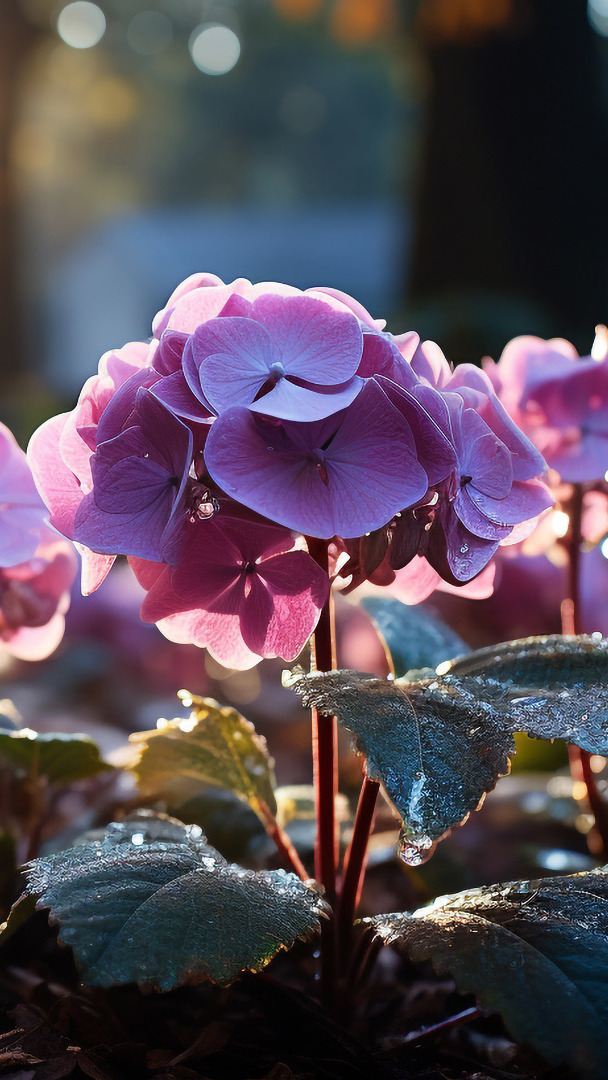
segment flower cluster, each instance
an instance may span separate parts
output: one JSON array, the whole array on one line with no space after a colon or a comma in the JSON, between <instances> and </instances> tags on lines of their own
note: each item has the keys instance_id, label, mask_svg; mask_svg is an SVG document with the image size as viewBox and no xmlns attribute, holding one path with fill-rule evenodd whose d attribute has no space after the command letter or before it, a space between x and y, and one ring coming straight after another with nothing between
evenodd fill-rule
<instances>
[{"instance_id":1,"label":"flower cluster","mask_svg":"<svg viewBox=\"0 0 608 1080\"><path fill-rule=\"evenodd\" d=\"M296 656L314 629L329 590L328 575L306 551L306 538L329 541L337 572L353 586L365 579L387 583L416 557L425 558L435 573L456 586L472 580L488 564L498 546L551 504L539 477L545 462L499 403L489 379L473 367L453 374L440 350L412 334L394 338L353 299L332 289L299 290L275 283L253 285L242 278L228 285L211 274L198 274L184 281L155 319L150 344L132 343L102 358L97 375L87 381L74 411L48 420L33 436L29 453L38 486L51 512L51 523L82 547L84 591L98 587L117 553L126 555L146 593L141 617L155 622L170 639L207 647L220 662L245 669L261 657Z\"/></svg>"},{"instance_id":2,"label":"flower cluster","mask_svg":"<svg viewBox=\"0 0 608 1080\"><path fill-rule=\"evenodd\" d=\"M505 348L497 364L488 361L486 372L509 413L541 451L551 469L558 473L562 480L569 483L584 483L602 479L608 469L608 363L606 330L600 327L590 356L581 357L570 343L562 339L545 340L524 336L513 339Z\"/></svg>"},{"instance_id":3,"label":"flower cluster","mask_svg":"<svg viewBox=\"0 0 608 1080\"><path fill-rule=\"evenodd\" d=\"M17 657L30 660L42 659L54 651L63 636L65 611L69 605L69 594L76 572L76 558L71 544L66 543L47 523L47 511L37 491L25 455L8 429L0 423L0 507L2 511L0 534L0 645Z\"/></svg>"}]
</instances>

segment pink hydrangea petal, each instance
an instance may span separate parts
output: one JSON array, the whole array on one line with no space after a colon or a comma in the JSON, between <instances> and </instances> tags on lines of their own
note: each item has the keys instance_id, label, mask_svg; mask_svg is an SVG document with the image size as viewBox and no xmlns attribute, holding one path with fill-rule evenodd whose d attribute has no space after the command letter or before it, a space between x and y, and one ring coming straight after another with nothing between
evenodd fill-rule
<instances>
[{"instance_id":1,"label":"pink hydrangea petal","mask_svg":"<svg viewBox=\"0 0 608 1080\"><path fill-rule=\"evenodd\" d=\"M440 347L433 341L428 340L420 343L411 359L411 364L414 371L420 378L426 379L429 384L437 389L445 388L450 379L452 374L450 366Z\"/></svg>"},{"instance_id":2,"label":"pink hydrangea petal","mask_svg":"<svg viewBox=\"0 0 608 1080\"><path fill-rule=\"evenodd\" d=\"M59 646L63 638L65 630L65 616L57 612L46 625L39 627L23 627L11 634L4 640L0 635L0 650L3 644L11 655L20 660L29 661L39 661L48 658Z\"/></svg>"},{"instance_id":3,"label":"pink hydrangea petal","mask_svg":"<svg viewBox=\"0 0 608 1080\"><path fill-rule=\"evenodd\" d=\"M158 336L167 329L175 330L191 334L202 324L216 317L234 293L239 293L247 296L251 289L251 283L245 279L238 279L227 285L203 286L190 291L178 298L172 308L168 307L160 318L153 323L154 335Z\"/></svg>"},{"instance_id":4,"label":"pink hydrangea petal","mask_svg":"<svg viewBox=\"0 0 608 1080\"><path fill-rule=\"evenodd\" d=\"M360 362L363 345L363 337L358 321L351 313L332 310L326 303L308 296L285 297L262 296L253 303L254 316L266 329L279 351L278 358L282 361L286 373L319 385L331 385L349 380L356 372Z\"/></svg>"},{"instance_id":5,"label":"pink hydrangea petal","mask_svg":"<svg viewBox=\"0 0 608 1080\"><path fill-rule=\"evenodd\" d=\"M37 487L50 513L51 524L66 537L74 540L74 521L84 496L77 478L64 463L59 451L60 439L69 414L65 413L53 417L40 426L33 434L28 447L28 458Z\"/></svg>"},{"instance_id":6,"label":"pink hydrangea petal","mask_svg":"<svg viewBox=\"0 0 608 1080\"><path fill-rule=\"evenodd\" d=\"M337 289L321 286L306 289L305 294L319 299L338 310L350 310L359 320L363 324L377 330L383 330L386 323L384 319L377 320L355 299L349 295Z\"/></svg>"},{"instance_id":7,"label":"pink hydrangea petal","mask_svg":"<svg viewBox=\"0 0 608 1080\"><path fill-rule=\"evenodd\" d=\"M386 592L409 605L417 604L427 599L438 586L441 580L439 573L423 557L416 555L407 566L395 572L395 578L393 582L383 588L383 594Z\"/></svg>"},{"instance_id":8,"label":"pink hydrangea petal","mask_svg":"<svg viewBox=\"0 0 608 1080\"><path fill-rule=\"evenodd\" d=\"M286 378L280 379L269 393L264 394L250 405L251 411L265 415L292 421L306 420L312 422L329 417L349 406L357 396L363 387L363 380L355 376L344 387L326 388L322 391L316 391L295 384Z\"/></svg>"},{"instance_id":9,"label":"pink hydrangea petal","mask_svg":"<svg viewBox=\"0 0 608 1080\"><path fill-rule=\"evenodd\" d=\"M313 632L329 592L329 580L317 564L304 551L295 551L276 555L257 564L257 573L252 575L252 588L244 602L241 623L241 632L248 647L263 657L281 657L288 661L295 659Z\"/></svg>"},{"instance_id":10,"label":"pink hydrangea petal","mask_svg":"<svg viewBox=\"0 0 608 1080\"><path fill-rule=\"evenodd\" d=\"M608 469L608 435L604 437L593 434L575 440L567 439L557 442L555 446L546 450L546 457L549 467L559 473L562 480L569 483L583 483L602 479Z\"/></svg>"},{"instance_id":11,"label":"pink hydrangea petal","mask_svg":"<svg viewBox=\"0 0 608 1080\"><path fill-rule=\"evenodd\" d=\"M116 556L112 555L99 554L90 550L83 545L76 545L81 557L81 591L83 596L88 596L98 589L107 576L115 561Z\"/></svg>"}]
</instances>

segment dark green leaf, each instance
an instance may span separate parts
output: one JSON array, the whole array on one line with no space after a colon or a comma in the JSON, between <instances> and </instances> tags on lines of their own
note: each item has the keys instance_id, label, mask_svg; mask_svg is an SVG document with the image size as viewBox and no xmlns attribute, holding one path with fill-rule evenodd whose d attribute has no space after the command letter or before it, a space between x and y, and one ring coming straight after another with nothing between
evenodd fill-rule
<instances>
[{"instance_id":1,"label":"dark green leaf","mask_svg":"<svg viewBox=\"0 0 608 1080\"><path fill-rule=\"evenodd\" d=\"M608 868L604 868L572 876L502 884L440 898L427 908L414 912L379 916L366 922L386 944L396 944L415 962L430 960L438 973L452 975L461 991L474 993L483 1007L500 1013L516 1041L531 1044L551 1063L566 1061L582 1076L605 1078L608 1052L608 996L606 992L608 965Z\"/></svg>"},{"instance_id":2,"label":"dark green leaf","mask_svg":"<svg viewBox=\"0 0 608 1080\"><path fill-rule=\"evenodd\" d=\"M406 605L395 599L374 596L362 599L361 604L372 618L384 642L389 657L392 661L394 674L399 677L414 669L436 666L450 657L469 652L468 647L456 633L438 617L421 608Z\"/></svg>"},{"instance_id":3,"label":"dark green leaf","mask_svg":"<svg viewBox=\"0 0 608 1080\"><path fill-rule=\"evenodd\" d=\"M34 861L27 868L28 891L40 898L38 906L50 908L52 920L59 922L61 940L72 947L82 979L87 985L108 986L133 982L148 989L168 990L185 983L207 979L226 986L244 970L261 971L282 948L288 948L298 939L307 939L317 931L326 906L318 892L284 871L253 872L231 864L206 843L199 828L182 826L166 818L158 825L138 818L109 826L104 840L88 840L78 846Z\"/></svg>"},{"instance_id":4,"label":"dark green leaf","mask_svg":"<svg viewBox=\"0 0 608 1080\"><path fill-rule=\"evenodd\" d=\"M39 733L27 728L13 730L0 729L0 762L19 775L43 777L50 783L66 784L91 777L103 771L109 770L113 767L102 760L98 746L89 736L83 734Z\"/></svg>"},{"instance_id":5,"label":"dark green leaf","mask_svg":"<svg viewBox=\"0 0 608 1080\"><path fill-rule=\"evenodd\" d=\"M608 753L608 645L603 639L553 637L505 643L438 666L439 674L424 669L394 681L349 671L293 675L291 682L305 704L334 715L354 734L356 749L365 756L367 776L381 782L403 819L402 856L407 862L418 863L431 855L434 844L464 820L509 769L509 759L515 751L513 733L520 730L540 739L561 738L599 755Z\"/></svg>"},{"instance_id":6,"label":"dark green leaf","mask_svg":"<svg viewBox=\"0 0 608 1080\"><path fill-rule=\"evenodd\" d=\"M262 818L261 803L274 814L276 810L274 791L274 764L268 753L265 740L255 732L254 726L233 708L221 708L215 700L182 695L193 707L189 717L160 722L157 730L133 734L130 739L141 746L140 756L133 768L141 790L149 797L165 798L172 806L196 796L210 783L226 788L248 803Z\"/></svg>"},{"instance_id":7,"label":"dark green leaf","mask_svg":"<svg viewBox=\"0 0 608 1080\"><path fill-rule=\"evenodd\" d=\"M406 862L418 865L432 854L435 843L479 805L486 792L495 786L497 778L509 771L509 755L514 752L514 737L496 724L491 707L467 694L458 694L436 679L405 685L356 672L341 671L297 677L293 685L306 705L337 716L341 724L354 733L356 750L364 756L367 776L380 782L402 818L401 854Z\"/></svg>"}]
</instances>

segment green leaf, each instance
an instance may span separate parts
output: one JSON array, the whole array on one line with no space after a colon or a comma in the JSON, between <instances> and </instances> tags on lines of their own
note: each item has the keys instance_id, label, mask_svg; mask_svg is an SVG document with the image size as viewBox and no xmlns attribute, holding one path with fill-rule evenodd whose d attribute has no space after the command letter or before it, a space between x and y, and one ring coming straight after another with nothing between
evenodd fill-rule
<instances>
[{"instance_id":1,"label":"green leaf","mask_svg":"<svg viewBox=\"0 0 608 1080\"><path fill-rule=\"evenodd\" d=\"M469 651L468 646L449 626L436 616L418 607L405 605L395 598L373 597L363 598L361 605L371 617L385 645L389 658L392 662L394 674L399 677L414 669L436 666L447 659Z\"/></svg>"},{"instance_id":2,"label":"green leaf","mask_svg":"<svg viewBox=\"0 0 608 1080\"><path fill-rule=\"evenodd\" d=\"M28 728L9 730L2 728L0 732L0 764L8 767L18 775L44 777L50 783L66 784L88 778L113 768L100 757L99 746L86 734L40 733Z\"/></svg>"},{"instance_id":3,"label":"green leaf","mask_svg":"<svg viewBox=\"0 0 608 1080\"><path fill-rule=\"evenodd\" d=\"M317 890L284 871L253 872L231 864L205 842L198 827L186 827L170 819L144 821L139 817L109 826L104 840L87 840L78 846L34 861L27 868L28 892L39 897L38 907L49 907L52 920L59 923L61 941L71 946L84 984L105 987L133 982L147 989L170 990L180 985L207 979L227 986L244 970L260 971L280 950L311 937L319 930L319 919L326 914L326 905Z\"/></svg>"},{"instance_id":4,"label":"green leaf","mask_svg":"<svg viewBox=\"0 0 608 1080\"><path fill-rule=\"evenodd\" d=\"M306 705L337 716L340 722L354 734L356 750L364 756L367 775L381 783L403 819L401 854L407 863L418 864L430 856L436 843L477 808L500 776L508 772L515 749L513 733L521 730L539 739L561 738L593 753L608 754L608 644L601 639L552 637L505 643L438 666L438 674L425 669L394 681L349 671L292 675L289 680Z\"/></svg>"},{"instance_id":5,"label":"green leaf","mask_svg":"<svg viewBox=\"0 0 608 1080\"><path fill-rule=\"evenodd\" d=\"M304 704L337 716L341 724L353 733L357 752L364 756L366 773L370 779L380 782L402 818L401 857L411 865L418 865L432 855L435 844L479 806L486 792L495 786L497 778L509 772L509 755L514 752L514 738L496 724L491 707L469 695L459 695L445 688L437 678L405 687L396 682L349 671L297 676L293 684Z\"/></svg>"},{"instance_id":6,"label":"green leaf","mask_svg":"<svg viewBox=\"0 0 608 1080\"><path fill-rule=\"evenodd\" d=\"M263 818L263 805L274 814L276 810L274 791L274 763L268 752L265 739L257 734L253 725L234 709L221 707L212 699L197 698L183 691L182 700L193 706L189 717L160 722L157 729L132 735L130 739L141 747L139 759L133 767L140 789L147 797L162 798L175 805L199 794L204 786L212 784L228 789L245 801Z\"/></svg>"},{"instance_id":7,"label":"green leaf","mask_svg":"<svg viewBox=\"0 0 608 1080\"><path fill-rule=\"evenodd\" d=\"M486 887L437 899L433 904L414 913L385 914L365 921L385 944L394 944L416 962L430 960L438 974L452 974L460 991L473 993L484 1008L500 1013L515 1041L532 1044L550 1063L568 1062L578 1074L599 1079L605 1077L608 1051L608 996L605 989L608 966L608 867L572 876L518 882Z\"/></svg>"},{"instance_id":8,"label":"green leaf","mask_svg":"<svg viewBox=\"0 0 608 1080\"><path fill-rule=\"evenodd\" d=\"M14 934L27 920L35 912L36 906L35 897L29 895L25 892L13 905L10 910L7 918L4 922L0 923L0 948L4 945L12 938Z\"/></svg>"}]
</instances>

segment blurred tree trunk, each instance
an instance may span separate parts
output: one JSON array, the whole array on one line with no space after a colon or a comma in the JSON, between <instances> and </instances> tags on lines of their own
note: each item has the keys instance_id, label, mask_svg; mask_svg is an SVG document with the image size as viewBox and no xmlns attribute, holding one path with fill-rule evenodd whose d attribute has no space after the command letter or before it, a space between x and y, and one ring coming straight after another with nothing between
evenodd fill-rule
<instances>
[{"instance_id":1,"label":"blurred tree trunk","mask_svg":"<svg viewBox=\"0 0 608 1080\"><path fill-rule=\"evenodd\" d=\"M588 351L596 321L608 321L608 128L602 97L598 44L588 22L586 0L484 0L419 0L416 26L430 65L431 83L417 207L409 300L419 305L441 306L441 293L487 290L514 300L514 319L517 323L517 297L533 302L556 334L571 336ZM513 333L526 329L515 325Z\"/></svg>"},{"instance_id":2,"label":"blurred tree trunk","mask_svg":"<svg viewBox=\"0 0 608 1080\"><path fill-rule=\"evenodd\" d=\"M0 323L2 340L0 350L0 378L4 395L23 369L23 338L18 283L17 218L17 195L15 181L11 166L11 144L17 120L22 76L38 34L21 10L18 0L0 0Z\"/></svg>"}]
</instances>

